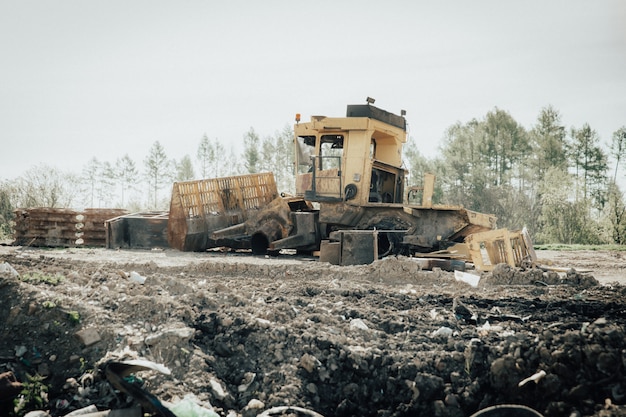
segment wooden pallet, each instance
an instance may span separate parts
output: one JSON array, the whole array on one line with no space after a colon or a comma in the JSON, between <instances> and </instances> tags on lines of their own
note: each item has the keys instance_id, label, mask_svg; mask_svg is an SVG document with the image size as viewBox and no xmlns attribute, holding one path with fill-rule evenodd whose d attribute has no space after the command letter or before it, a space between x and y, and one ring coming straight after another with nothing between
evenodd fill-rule
<instances>
[{"instance_id":1,"label":"wooden pallet","mask_svg":"<svg viewBox=\"0 0 626 417\"><path fill-rule=\"evenodd\" d=\"M66 247L76 247L85 246L102 247L106 246L106 237L105 224L106 220L128 213L125 209L99 209L91 208L80 211L71 209L61 208L38 207L36 208L22 208L15 210L14 245L27 246Z\"/></svg>"}]
</instances>

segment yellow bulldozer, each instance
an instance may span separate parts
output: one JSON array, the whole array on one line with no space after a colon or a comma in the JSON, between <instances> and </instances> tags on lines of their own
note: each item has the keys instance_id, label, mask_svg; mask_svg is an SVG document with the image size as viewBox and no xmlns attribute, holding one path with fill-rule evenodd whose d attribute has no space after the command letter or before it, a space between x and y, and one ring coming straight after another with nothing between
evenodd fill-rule
<instances>
[{"instance_id":1,"label":"yellow bulldozer","mask_svg":"<svg viewBox=\"0 0 626 417\"><path fill-rule=\"evenodd\" d=\"M319 254L321 259L338 264L362 264L390 254L409 255L439 251L464 241L471 234L496 229L496 216L468 210L460 206L436 205L432 202L434 176L425 174L423 188L406 187L407 172L402 163L402 148L408 139L404 113L400 116L375 107L369 99L366 105L348 105L345 117L312 116L309 122L301 122L298 114L294 128L296 195L279 195L272 173L255 174L175 183L173 188L168 227L168 240L171 247L186 251L203 251L215 247L246 248L257 254L274 253L286 249ZM408 194L418 192L422 195L419 203L409 203Z\"/></svg>"}]
</instances>

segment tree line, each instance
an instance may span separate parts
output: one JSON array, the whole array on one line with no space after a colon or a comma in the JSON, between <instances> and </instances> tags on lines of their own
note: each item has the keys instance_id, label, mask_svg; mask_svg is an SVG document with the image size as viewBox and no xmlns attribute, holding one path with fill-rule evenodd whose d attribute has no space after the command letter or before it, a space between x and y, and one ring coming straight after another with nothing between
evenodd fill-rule
<instances>
[{"instance_id":1,"label":"tree line","mask_svg":"<svg viewBox=\"0 0 626 417\"><path fill-rule=\"evenodd\" d=\"M160 142L155 140L144 159L139 163L126 154L113 161L105 161L92 157L82 168L81 172L68 172L46 164L35 165L15 179L0 181L0 239L10 237L12 233L12 221L15 209L31 207L52 207L124 208L134 212L168 210L173 182L184 181L270 171L274 173L278 189L289 192L295 188L294 166L293 131L291 127L285 126L282 130L262 138L252 127L243 136L244 147L239 155L232 146L228 151L218 139L210 139L206 133L200 139L194 153L185 155L179 159L170 158Z\"/></svg>"},{"instance_id":2,"label":"tree line","mask_svg":"<svg viewBox=\"0 0 626 417\"><path fill-rule=\"evenodd\" d=\"M438 157L429 159L422 156L415 141L411 140L406 149L406 160L413 175L411 181L420 182L420 173L433 172L438 178L434 200L443 204L460 204L472 210L494 214L498 217L498 226L516 229L527 226L536 242L578 244L626 243L626 208L618 180L620 169L626 153L626 126L614 131L608 147L603 146L597 132L587 123L579 127L565 127L560 114L552 105L541 110L534 125L527 129L518 123L507 111L495 108L483 117L450 126L445 133ZM615 165L610 170L609 160Z\"/></svg>"},{"instance_id":3,"label":"tree line","mask_svg":"<svg viewBox=\"0 0 626 417\"><path fill-rule=\"evenodd\" d=\"M409 172L408 185L420 185L423 173L430 172L437 176L434 200L436 204L461 205L471 210L494 214L498 217L498 226L516 229L527 226L537 243L626 244L626 205L619 185L621 165L626 155L626 126L614 131L608 146L603 146L597 132L588 124L568 128L563 125L560 113L551 106L541 109L535 124L526 129L505 110L495 108L482 117L464 123L458 122L446 129L437 157L427 159L420 151L419 141L411 137L404 148L404 163ZM63 172L47 165L34 166L18 178L0 183L0 236L11 234L10 220L14 209L20 207L121 207L133 211L168 210L172 182L270 171L274 173L279 191L290 193L294 191L294 170L293 129L286 125L282 130L262 139L252 127L243 136L244 148L239 155L231 148L227 151L219 139L211 139L205 134L200 138L195 154L188 154L178 160L169 158L166 151L158 141L153 144L140 165L126 154L113 161L101 161L94 157L85 165L80 173Z\"/></svg>"}]
</instances>

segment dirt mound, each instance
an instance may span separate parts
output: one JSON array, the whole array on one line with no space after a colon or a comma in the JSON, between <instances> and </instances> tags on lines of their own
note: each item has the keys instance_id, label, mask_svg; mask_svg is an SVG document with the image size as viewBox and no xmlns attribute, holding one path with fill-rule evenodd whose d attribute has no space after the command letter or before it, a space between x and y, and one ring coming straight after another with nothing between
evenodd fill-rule
<instances>
[{"instance_id":1,"label":"dirt mound","mask_svg":"<svg viewBox=\"0 0 626 417\"><path fill-rule=\"evenodd\" d=\"M292 405L325 415L394 416L467 416L489 405L507 403L524 404L548 416L577 415L624 415L626 351L626 288L619 285L600 287L590 274L551 274L542 270L519 271L500 267L492 274L484 274L476 288L455 280L453 273L420 270L409 258L388 258L367 266L339 267L306 260L213 256L165 259L149 252L107 252L105 258L73 252L66 256L44 251L5 251L0 260L11 265L20 277L3 274L0 280L0 311L3 332L0 344L0 371L10 371L25 384L29 375L41 375L49 391L42 407L57 417L94 403L100 410L129 407L134 401L112 389L101 370L110 359L143 358L169 367L171 375L151 371L137 373L144 388L169 404L177 404L186 396L222 416L253 416L273 407ZM146 280L141 284L131 271Z\"/></svg>"}]
</instances>

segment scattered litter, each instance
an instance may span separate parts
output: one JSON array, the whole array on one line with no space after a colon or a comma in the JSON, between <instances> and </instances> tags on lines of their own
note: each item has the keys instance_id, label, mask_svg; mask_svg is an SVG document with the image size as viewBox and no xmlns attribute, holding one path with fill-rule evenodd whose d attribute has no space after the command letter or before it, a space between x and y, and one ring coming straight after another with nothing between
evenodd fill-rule
<instances>
[{"instance_id":1,"label":"scattered litter","mask_svg":"<svg viewBox=\"0 0 626 417\"><path fill-rule=\"evenodd\" d=\"M458 296L453 299L453 305L452 307L454 316L458 320L462 320L466 323L471 324L477 324L478 320L478 315L464 304Z\"/></svg>"},{"instance_id":2,"label":"scattered litter","mask_svg":"<svg viewBox=\"0 0 626 417\"><path fill-rule=\"evenodd\" d=\"M65 415L65 417L71 417L85 415L99 412L96 406L92 404L86 407L79 409L73 411L68 414Z\"/></svg>"},{"instance_id":3,"label":"scattered litter","mask_svg":"<svg viewBox=\"0 0 626 417\"><path fill-rule=\"evenodd\" d=\"M453 329L443 326L438 329L432 332L432 337L449 337L453 335Z\"/></svg>"},{"instance_id":4,"label":"scattered litter","mask_svg":"<svg viewBox=\"0 0 626 417\"><path fill-rule=\"evenodd\" d=\"M169 374L169 369L162 365L146 360L139 359L120 362L113 361L107 362L104 368L105 375L110 384L116 389L132 397L140 403L144 409L157 415L163 417L176 417L170 410L163 405L159 399L147 391L131 382L125 377L137 371L150 370L155 370L164 373Z\"/></svg>"},{"instance_id":5,"label":"scattered litter","mask_svg":"<svg viewBox=\"0 0 626 417\"><path fill-rule=\"evenodd\" d=\"M15 346L15 356L19 358L23 356L28 350L25 345Z\"/></svg>"},{"instance_id":6,"label":"scattered litter","mask_svg":"<svg viewBox=\"0 0 626 417\"><path fill-rule=\"evenodd\" d=\"M31 411L24 415L24 417L50 417L50 415L48 412L41 410L37 410L35 411Z\"/></svg>"},{"instance_id":7,"label":"scattered litter","mask_svg":"<svg viewBox=\"0 0 626 417\"><path fill-rule=\"evenodd\" d=\"M492 325L488 322L490 321L485 321L485 323L481 326L477 327L477 331L489 332L492 331L502 331L504 327L497 325Z\"/></svg>"},{"instance_id":8,"label":"scattered litter","mask_svg":"<svg viewBox=\"0 0 626 417\"><path fill-rule=\"evenodd\" d=\"M464 272L458 270L454 270L455 278L458 281L464 282L468 284L473 287L477 287L480 280L480 276Z\"/></svg>"},{"instance_id":9,"label":"scattered litter","mask_svg":"<svg viewBox=\"0 0 626 417\"><path fill-rule=\"evenodd\" d=\"M206 409L193 400L192 396L187 395L182 400L175 404L169 407L172 412L178 417L218 417L218 415L215 411Z\"/></svg>"},{"instance_id":10,"label":"scattered litter","mask_svg":"<svg viewBox=\"0 0 626 417\"><path fill-rule=\"evenodd\" d=\"M438 313L435 308L434 308L429 311L429 315L432 320L438 320L442 318L441 314Z\"/></svg>"},{"instance_id":11,"label":"scattered litter","mask_svg":"<svg viewBox=\"0 0 626 417\"><path fill-rule=\"evenodd\" d=\"M130 280L136 282L143 285L146 280L146 278L134 271L133 270L130 274Z\"/></svg>"},{"instance_id":12,"label":"scattered litter","mask_svg":"<svg viewBox=\"0 0 626 417\"><path fill-rule=\"evenodd\" d=\"M529 382L533 381L537 384L542 378L546 376L546 371L542 370L533 375L519 382L518 386L521 387Z\"/></svg>"}]
</instances>

